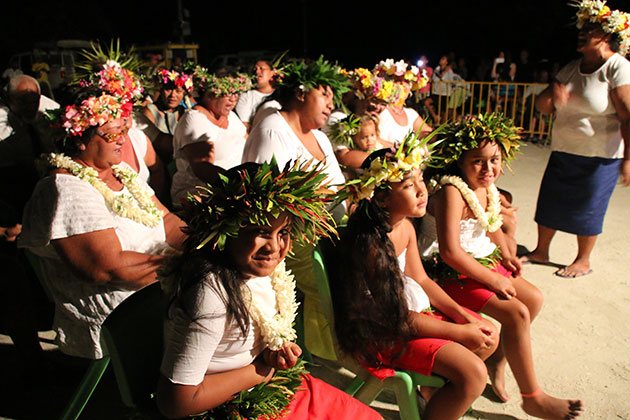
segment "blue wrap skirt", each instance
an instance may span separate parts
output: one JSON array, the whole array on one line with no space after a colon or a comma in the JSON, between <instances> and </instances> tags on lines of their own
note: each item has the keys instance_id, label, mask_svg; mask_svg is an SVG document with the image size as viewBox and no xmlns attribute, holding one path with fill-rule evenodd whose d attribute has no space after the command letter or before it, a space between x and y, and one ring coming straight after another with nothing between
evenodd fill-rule
<instances>
[{"instance_id":1,"label":"blue wrap skirt","mask_svg":"<svg viewBox=\"0 0 630 420\"><path fill-rule=\"evenodd\" d=\"M611 196L619 176L621 159L611 159L596 157L588 157L559 152L552 152L542 180L537 205L535 220L539 225L580 236L591 236L601 234L604 216Z\"/></svg>"}]
</instances>

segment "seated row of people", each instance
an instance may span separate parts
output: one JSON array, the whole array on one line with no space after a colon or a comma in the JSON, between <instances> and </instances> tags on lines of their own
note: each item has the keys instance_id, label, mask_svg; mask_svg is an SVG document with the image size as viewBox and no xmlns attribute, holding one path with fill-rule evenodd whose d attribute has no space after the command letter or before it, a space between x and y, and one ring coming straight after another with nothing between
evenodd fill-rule
<instances>
[{"instance_id":1,"label":"seated row of people","mask_svg":"<svg viewBox=\"0 0 630 420\"><path fill-rule=\"evenodd\" d=\"M24 229L18 241L44 260L56 304L57 339L64 353L89 358L103 357L99 345L100 326L105 318L130 292L156 280L158 268L166 261L171 270L164 283L173 298L166 326L166 348L157 400L164 414L175 418L209 410L242 410L231 396L242 391L243 398L281 397L265 385L274 375L281 380L291 377L290 393L301 387L290 402L285 398L280 408L287 408L292 418L324 418L332 412L345 417L378 418L372 410L305 374L298 360L301 350L291 342L296 337L291 325L297 310L292 286L282 264L291 246L291 236L300 240L293 246L293 257L285 260L303 294L307 349L326 358L332 341L320 307L312 267L312 244L317 236L329 234L347 213L345 203L328 194L337 191L342 198L347 191L356 203L339 248L344 256L341 281L332 281L341 347L369 368L411 368L422 373L438 373L449 383L440 390L422 390L427 401L427 418L458 418L480 394L488 374L482 361L492 355L491 379L498 396L506 398L503 384L504 358L495 327L471 311L486 311L502 324L501 343L523 395L523 407L528 414L543 418L577 417L582 403L556 399L544 393L536 382L528 326L541 308L540 291L520 277L520 268L499 232L501 223L498 193L493 186L506 152L496 137L481 129L481 138L470 138L470 148L456 156L444 145L460 178L440 178L443 186L435 197L439 254L442 261L466 277L444 277L440 281L454 281L454 288L432 283L424 271L410 218L424 216L428 198L420 173L430 154L416 138L429 130L422 126L403 136L399 146L370 153L357 180L347 183L323 128L334 109L334 102L351 88L338 67L321 58L312 62L294 61L285 66L272 96L282 107L254 125L245 141L246 126L230 117L238 93L246 89L246 77L201 74L202 94L197 105L185 113L174 132L173 151L178 171L190 176L176 202L184 210L174 215L155 197L154 191L125 163L124 147L129 144L132 105L137 100L133 72L107 61L92 69L75 100L57 116L63 130L63 154L48 155L49 176L40 181L24 213ZM461 252L462 224L476 224L465 232L474 236L473 246L489 252L477 260ZM111 83L111 74L127 82L128 89L119 91ZM217 164L224 144L232 161L224 166ZM463 123L497 127L481 117ZM227 135L235 126L243 138L242 144ZM164 253L185 252L173 264ZM190 141L179 143L178 133L190 133ZM444 314L425 314L432 305ZM509 133L502 137L508 143L517 141ZM254 385L261 393L247 393ZM211 385L221 381L221 392Z\"/></svg>"}]
</instances>

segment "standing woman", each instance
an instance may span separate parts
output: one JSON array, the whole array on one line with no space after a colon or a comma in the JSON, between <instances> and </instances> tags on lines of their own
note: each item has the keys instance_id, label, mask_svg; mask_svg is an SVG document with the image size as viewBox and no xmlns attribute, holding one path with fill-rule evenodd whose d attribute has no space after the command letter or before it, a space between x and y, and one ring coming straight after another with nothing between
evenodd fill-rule
<instances>
[{"instance_id":1,"label":"standing woman","mask_svg":"<svg viewBox=\"0 0 630 420\"><path fill-rule=\"evenodd\" d=\"M603 218L619 175L624 186L630 185L630 63L624 58L630 47L630 14L610 9L602 2L584 1L577 6L578 50L583 57L571 62L558 73L554 82L536 98L536 106L540 112L556 114L552 132L552 152L541 184L535 219L538 225L538 240L536 249L523 258L527 261L544 263L549 261L550 243L557 230L577 235L578 255L571 264L556 271L556 275L567 278L579 277L591 273L590 257L598 235L602 232Z\"/></svg>"},{"instance_id":2,"label":"standing woman","mask_svg":"<svg viewBox=\"0 0 630 420\"><path fill-rule=\"evenodd\" d=\"M258 107L268 96L272 94L274 90L271 82L275 74L274 70L271 63L265 60L258 60L254 67L256 84L256 88L243 93L240 97L235 109L235 111L248 130L251 130L253 121Z\"/></svg>"},{"instance_id":3,"label":"standing woman","mask_svg":"<svg viewBox=\"0 0 630 420\"><path fill-rule=\"evenodd\" d=\"M195 186L210 182L216 174L216 166L227 169L240 164L247 135L245 126L233 111L240 94L253 86L248 76L244 74L226 75L222 76L208 73L204 67L196 67L194 74L196 89L199 97L193 109L187 112L178 124L173 140L173 155L178 169L173 178L171 189L171 196L174 207L178 207L185 198L187 193L193 191Z\"/></svg>"},{"instance_id":4,"label":"standing woman","mask_svg":"<svg viewBox=\"0 0 630 420\"><path fill-rule=\"evenodd\" d=\"M291 62L282 69L279 83L272 97L281 104L282 110L274 112L254 127L247 142L243 155L243 162L269 162L274 156L280 169L290 162L297 160L325 163L325 172L331 185L342 185L345 181L328 137L319 129L325 124L333 109L334 99L340 101L341 96L349 89L349 82L346 76L340 73L340 68L321 57L317 61L307 62L302 60ZM309 351L319 356L333 360L336 358L327 321L319 308L319 296L315 281L312 260L312 246L295 246L293 256L287 260L287 265L295 275L298 286L305 296L304 310L306 345ZM336 220L340 220L345 213L343 206L339 206L332 210Z\"/></svg>"}]
</instances>

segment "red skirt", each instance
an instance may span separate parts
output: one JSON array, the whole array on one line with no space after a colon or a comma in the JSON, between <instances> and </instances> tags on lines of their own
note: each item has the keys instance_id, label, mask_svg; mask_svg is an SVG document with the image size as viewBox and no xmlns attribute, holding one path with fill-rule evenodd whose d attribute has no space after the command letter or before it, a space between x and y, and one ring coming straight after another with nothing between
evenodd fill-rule
<instances>
[{"instance_id":1,"label":"red skirt","mask_svg":"<svg viewBox=\"0 0 630 420\"><path fill-rule=\"evenodd\" d=\"M432 375L435 358L438 352L443 346L452 342L451 340L427 337L413 339L407 342L405 348L398 352L392 352L388 354L383 354L379 353L377 357L384 367L377 368L365 367L371 374L382 380L388 377L395 376L395 369L400 369L413 371L427 376ZM455 322L440 312L435 310L432 312L422 312L421 315L428 316L447 322ZM471 314L480 319L482 318L476 313L464 307Z\"/></svg>"},{"instance_id":2,"label":"red skirt","mask_svg":"<svg viewBox=\"0 0 630 420\"><path fill-rule=\"evenodd\" d=\"M293 420L296 419L312 420L325 419L345 419L350 420L369 419L382 419L381 415L371 408L337 388L309 375L305 375L299 390L289 404L284 418Z\"/></svg>"},{"instance_id":3,"label":"red skirt","mask_svg":"<svg viewBox=\"0 0 630 420\"><path fill-rule=\"evenodd\" d=\"M450 279L440 280L438 283L449 296L460 305L473 311L478 312L482 310L491 297L496 296L495 292L491 290L486 285L463 275L456 279ZM501 264L497 264L491 270L498 273L506 277L511 277L512 273Z\"/></svg>"}]
</instances>

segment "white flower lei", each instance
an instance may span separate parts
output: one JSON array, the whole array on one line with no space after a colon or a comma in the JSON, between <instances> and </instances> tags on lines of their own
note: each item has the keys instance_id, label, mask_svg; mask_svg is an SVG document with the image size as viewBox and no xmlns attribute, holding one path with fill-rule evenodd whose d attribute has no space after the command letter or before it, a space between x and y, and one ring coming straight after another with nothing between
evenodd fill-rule
<instances>
[{"instance_id":1,"label":"white flower lei","mask_svg":"<svg viewBox=\"0 0 630 420\"><path fill-rule=\"evenodd\" d=\"M440 181L440 185L450 184L456 187L460 192L462 196L483 228L490 232L495 232L502 226L503 220L501 215L500 200L498 189L493 183L487 190L488 203L487 212L483 209L476 195L460 177L454 176L443 176Z\"/></svg>"},{"instance_id":2,"label":"white flower lei","mask_svg":"<svg viewBox=\"0 0 630 420\"><path fill-rule=\"evenodd\" d=\"M293 324L296 316L298 305L296 301L294 277L288 269L287 271L283 260L275 269L271 275L271 283L275 293L276 299L276 305L277 313L272 317L266 316L260 309L262 305L250 292L251 300L249 308L250 314L253 320L260 329L263 341L268 348L273 351L279 350L285 342L295 340L297 337Z\"/></svg>"},{"instance_id":3,"label":"white flower lei","mask_svg":"<svg viewBox=\"0 0 630 420\"><path fill-rule=\"evenodd\" d=\"M48 164L57 168L66 170L76 177L89 183L104 197L105 202L109 209L118 215L150 227L156 227L162 222L163 214L152 200L150 195L136 181L138 174L131 170L117 165L112 166L113 174L126 187L130 194L116 194L98 177L98 173L94 168L83 166L64 154L51 153L47 158Z\"/></svg>"}]
</instances>

